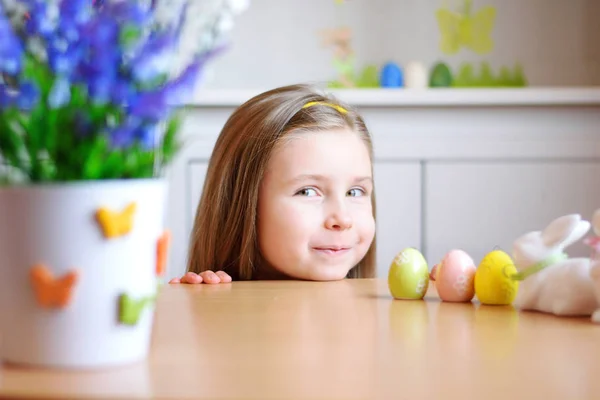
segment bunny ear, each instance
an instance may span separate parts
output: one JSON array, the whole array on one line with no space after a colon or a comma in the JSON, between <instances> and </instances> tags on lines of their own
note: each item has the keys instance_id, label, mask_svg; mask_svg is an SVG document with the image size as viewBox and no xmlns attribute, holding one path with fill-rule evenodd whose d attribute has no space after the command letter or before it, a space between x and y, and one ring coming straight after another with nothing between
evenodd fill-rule
<instances>
[{"instance_id":1,"label":"bunny ear","mask_svg":"<svg viewBox=\"0 0 600 400\"><path fill-rule=\"evenodd\" d=\"M589 230L590 224L586 221L582 221L580 214L572 214L557 218L546 227L542 233L542 237L545 245L551 247L562 245L567 245L583 236Z\"/></svg>"},{"instance_id":2,"label":"bunny ear","mask_svg":"<svg viewBox=\"0 0 600 400\"><path fill-rule=\"evenodd\" d=\"M512 253L515 263L520 264L527 262L529 260L538 260L544 257L547 250L543 244L540 231L532 231L521 236L514 241L513 246Z\"/></svg>"}]
</instances>

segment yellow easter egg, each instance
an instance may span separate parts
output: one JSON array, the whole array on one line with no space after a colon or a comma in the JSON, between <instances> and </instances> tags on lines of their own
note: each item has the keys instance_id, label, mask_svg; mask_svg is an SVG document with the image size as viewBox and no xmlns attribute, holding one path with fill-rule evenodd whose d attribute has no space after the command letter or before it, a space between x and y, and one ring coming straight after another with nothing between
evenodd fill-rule
<instances>
[{"instance_id":1,"label":"yellow easter egg","mask_svg":"<svg viewBox=\"0 0 600 400\"><path fill-rule=\"evenodd\" d=\"M510 256L502 250L494 250L486 255L482 260L476 271L474 284L476 297L482 304L493 305L507 305L512 304L517 294L518 288L518 281L512 280L510 277L518 272Z\"/></svg>"}]
</instances>

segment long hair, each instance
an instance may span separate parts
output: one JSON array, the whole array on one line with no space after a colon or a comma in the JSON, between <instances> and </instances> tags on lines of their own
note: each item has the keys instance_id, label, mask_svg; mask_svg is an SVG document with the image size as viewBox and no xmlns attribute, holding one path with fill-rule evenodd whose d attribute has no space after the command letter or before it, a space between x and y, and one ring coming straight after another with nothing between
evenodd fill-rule
<instances>
[{"instance_id":1,"label":"long hair","mask_svg":"<svg viewBox=\"0 0 600 400\"><path fill-rule=\"evenodd\" d=\"M208 270L224 270L235 280L250 280L264 264L258 243L257 220L259 187L274 148L292 131L319 131L342 128L347 128L359 134L365 143L373 161L373 149L371 137L363 120L355 110L331 97L321 93L310 85L290 85L265 92L252 98L235 110L224 126L215 144L210 160L190 239L187 270L198 273ZM366 255L348 274L347 278L369 278L375 276L375 264L376 242L375 237ZM324 106L302 107L311 101L324 102L343 107L348 112L342 113L332 107ZM375 193L373 189L371 201L374 219L376 214L375 205Z\"/></svg>"}]
</instances>

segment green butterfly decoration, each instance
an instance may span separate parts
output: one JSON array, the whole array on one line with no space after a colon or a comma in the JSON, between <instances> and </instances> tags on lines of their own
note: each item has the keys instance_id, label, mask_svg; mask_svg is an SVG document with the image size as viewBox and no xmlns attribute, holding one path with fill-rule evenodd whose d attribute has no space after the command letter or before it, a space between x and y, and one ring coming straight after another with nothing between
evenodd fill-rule
<instances>
[{"instance_id":1,"label":"green butterfly decoration","mask_svg":"<svg viewBox=\"0 0 600 400\"><path fill-rule=\"evenodd\" d=\"M126 325L136 325L145 307L151 305L155 300L155 295L151 296L147 296L137 299L127 294L122 294L119 298L119 322Z\"/></svg>"},{"instance_id":2,"label":"green butterfly decoration","mask_svg":"<svg viewBox=\"0 0 600 400\"><path fill-rule=\"evenodd\" d=\"M489 6L483 7L474 14L471 13L472 0L464 0L462 13L456 12L446 8L441 8L436 11L436 17L441 35L440 48L443 53L451 55L455 54L463 47L467 48L479 54L484 54L488 53L493 49L494 45L491 35L493 29L496 16L496 8Z\"/></svg>"}]
</instances>

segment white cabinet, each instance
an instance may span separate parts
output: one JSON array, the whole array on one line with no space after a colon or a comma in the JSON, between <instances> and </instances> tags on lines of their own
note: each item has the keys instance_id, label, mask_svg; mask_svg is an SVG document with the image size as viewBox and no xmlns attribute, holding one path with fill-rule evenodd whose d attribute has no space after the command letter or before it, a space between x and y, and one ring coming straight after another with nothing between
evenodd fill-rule
<instances>
[{"instance_id":1,"label":"white cabinet","mask_svg":"<svg viewBox=\"0 0 600 400\"><path fill-rule=\"evenodd\" d=\"M588 220L600 203L600 90L588 89L532 89L518 90L428 90L424 91L350 90L337 92L339 97L360 108L373 136L375 155L374 169L376 189L378 277L384 278L394 254L407 247L416 247L423 251L431 268L451 248L460 248L470 253L477 262L496 246L510 252L515 238L528 231L541 229L554 218L570 213L580 213ZM185 272L189 235L205 178L207 166L216 138L227 118L237 106L256 93L208 93L197 106L189 108L183 131L186 145L169 172L170 190L167 224L173 232L172 250L167 274L169 278ZM568 249L571 255L587 255L589 250L579 243Z\"/></svg>"},{"instance_id":2,"label":"white cabinet","mask_svg":"<svg viewBox=\"0 0 600 400\"><path fill-rule=\"evenodd\" d=\"M421 171L420 162L406 162L400 161L374 162L374 173L377 221L377 277L387 277L388 268L395 255L405 247L421 247Z\"/></svg>"},{"instance_id":3,"label":"white cabinet","mask_svg":"<svg viewBox=\"0 0 600 400\"><path fill-rule=\"evenodd\" d=\"M497 246L510 254L514 240L519 236L532 230L542 230L551 220L565 214L580 213L582 217L589 220L594 210L600 207L599 179L600 175L600 162L551 160L539 161L532 160L524 161L513 160L509 161L471 161L435 162L428 163L424 171L426 200L424 210L424 225L428 260L432 265L437 262L452 248L459 248L468 252L478 264L485 254ZM581 242L567 249L570 255L588 255L589 251Z\"/></svg>"}]
</instances>

